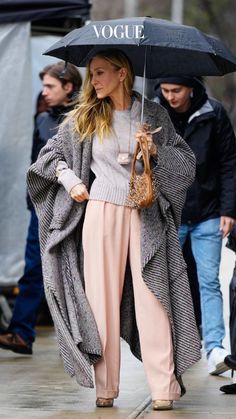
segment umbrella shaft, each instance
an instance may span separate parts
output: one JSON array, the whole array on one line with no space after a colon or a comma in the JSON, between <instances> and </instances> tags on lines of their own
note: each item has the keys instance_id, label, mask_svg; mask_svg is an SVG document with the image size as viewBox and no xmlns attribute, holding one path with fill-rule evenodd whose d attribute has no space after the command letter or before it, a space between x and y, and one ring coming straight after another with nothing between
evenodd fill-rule
<instances>
[{"instance_id":1,"label":"umbrella shaft","mask_svg":"<svg viewBox=\"0 0 236 419\"><path fill-rule=\"evenodd\" d=\"M144 103L145 93L146 77L146 69L147 53L147 47L145 47L145 51L144 64L143 75L142 92L142 97L141 114L141 125L143 125L144 109Z\"/></svg>"}]
</instances>

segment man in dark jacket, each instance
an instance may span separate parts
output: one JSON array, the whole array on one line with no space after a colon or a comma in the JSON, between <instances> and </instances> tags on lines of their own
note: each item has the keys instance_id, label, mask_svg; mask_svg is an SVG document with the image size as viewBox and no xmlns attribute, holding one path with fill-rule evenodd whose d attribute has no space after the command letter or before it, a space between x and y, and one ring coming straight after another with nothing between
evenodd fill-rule
<instances>
[{"instance_id":1,"label":"man in dark jacket","mask_svg":"<svg viewBox=\"0 0 236 419\"><path fill-rule=\"evenodd\" d=\"M28 195L27 200L28 208L31 212L31 216L28 231L25 253L25 266L24 273L19 282L19 286L20 292L16 300L12 320L6 333L0 335L0 347L17 353L28 354L32 354L32 345L35 339L35 328L37 317L38 309L44 295L42 270L38 232L38 220L32 204ZM73 108L73 100L75 95L80 89L82 82L80 74L75 66L69 63L65 69L65 62L59 62L55 64L47 66L40 72L39 76L42 80L43 88L42 95L48 107L48 111L40 113L35 117L35 121L31 159L31 163L35 162L41 149L46 143L49 138L56 134L59 125L67 112Z\"/></svg>"},{"instance_id":2,"label":"man in dark jacket","mask_svg":"<svg viewBox=\"0 0 236 419\"><path fill-rule=\"evenodd\" d=\"M235 181L236 159L236 141L232 126L225 110L221 104L216 100L208 97L201 78L184 77L171 77L159 79L157 88L158 100L168 111L177 132L184 138L195 154L197 163L195 180L188 191L182 215L182 222L179 232L180 244L184 245L187 235L190 235L193 254L196 261L201 300L202 326L203 339L208 361L208 370L211 375L219 375L230 368L223 362L228 353L223 347L222 343L225 333L223 317L223 303L219 277L219 270L221 254L222 239L228 235L233 228L236 216L236 186Z\"/></svg>"}]
</instances>

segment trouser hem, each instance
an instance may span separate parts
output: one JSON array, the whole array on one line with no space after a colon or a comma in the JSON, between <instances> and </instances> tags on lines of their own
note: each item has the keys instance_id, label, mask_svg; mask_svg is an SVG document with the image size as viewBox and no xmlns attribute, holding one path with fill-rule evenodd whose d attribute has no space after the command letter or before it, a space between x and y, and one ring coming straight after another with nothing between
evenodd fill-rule
<instances>
[{"instance_id":1,"label":"trouser hem","mask_svg":"<svg viewBox=\"0 0 236 419\"><path fill-rule=\"evenodd\" d=\"M96 394L97 398L112 398L114 399L118 397L119 393L119 391L117 390L102 390L96 389Z\"/></svg>"},{"instance_id":2,"label":"trouser hem","mask_svg":"<svg viewBox=\"0 0 236 419\"><path fill-rule=\"evenodd\" d=\"M211 349L210 349L207 351L205 350L206 355L207 359L208 359L210 355L213 350L214 349L216 348L225 349L223 345L221 344L217 344L213 346L212 345Z\"/></svg>"},{"instance_id":3,"label":"trouser hem","mask_svg":"<svg viewBox=\"0 0 236 419\"><path fill-rule=\"evenodd\" d=\"M167 400L176 401L180 399L180 394L178 393L166 393L156 392L152 394L152 400Z\"/></svg>"},{"instance_id":4,"label":"trouser hem","mask_svg":"<svg viewBox=\"0 0 236 419\"><path fill-rule=\"evenodd\" d=\"M21 332L23 331L17 328L10 328L9 326L8 331L10 333L18 334L27 344L32 346L35 339L35 338L27 336L24 332Z\"/></svg>"}]
</instances>

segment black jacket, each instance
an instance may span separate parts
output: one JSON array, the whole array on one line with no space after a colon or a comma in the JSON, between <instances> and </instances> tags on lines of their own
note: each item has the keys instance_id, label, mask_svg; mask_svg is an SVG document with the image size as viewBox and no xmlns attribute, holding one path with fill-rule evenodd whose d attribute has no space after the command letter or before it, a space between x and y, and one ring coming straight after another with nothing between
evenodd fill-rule
<instances>
[{"instance_id":1,"label":"black jacket","mask_svg":"<svg viewBox=\"0 0 236 419\"><path fill-rule=\"evenodd\" d=\"M186 201L182 215L182 223L188 224L197 223L212 218L222 216L228 216L236 218L236 141L233 129L230 121L224 108L217 100L210 98L206 95L204 86L194 89L194 97L192 101L192 105L188 112L183 114L175 112L168 104L159 90L158 95L159 101L169 112L171 119L175 126L177 132L184 138L195 154L197 163L195 180L187 193Z\"/></svg>"},{"instance_id":2,"label":"black jacket","mask_svg":"<svg viewBox=\"0 0 236 419\"><path fill-rule=\"evenodd\" d=\"M63 106L59 106L57 107L49 108L48 111L40 113L35 117L35 121L34 128L32 149L31 158L31 165L36 161L41 148L45 145L49 138L52 138L57 132L59 124L61 123L65 115L72 108Z\"/></svg>"}]
</instances>

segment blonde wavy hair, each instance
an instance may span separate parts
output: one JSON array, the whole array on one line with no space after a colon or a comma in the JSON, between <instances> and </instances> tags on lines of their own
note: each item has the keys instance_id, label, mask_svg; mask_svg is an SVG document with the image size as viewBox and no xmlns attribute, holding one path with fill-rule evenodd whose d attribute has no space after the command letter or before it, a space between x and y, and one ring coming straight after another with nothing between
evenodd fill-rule
<instances>
[{"instance_id":1,"label":"blonde wavy hair","mask_svg":"<svg viewBox=\"0 0 236 419\"><path fill-rule=\"evenodd\" d=\"M129 59L121 50L112 49L99 52L92 57L88 63L86 69L86 75L82 90L79 96L79 103L69 116L73 117L75 124L75 129L78 133L80 137L80 141L82 141L86 138L91 138L93 134L97 134L102 142L105 136L109 135L111 131L113 107L111 99L108 96L102 99L98 99L94 88L91 82L90 66L91 60L95 57L99 57L104 59L112 65L117 71L123 68L127 68L127 75L124 81L124 86L125 92L128 96L132 96L132 91L134 80L134 71Z\"/></svg>"}]
</instances>

